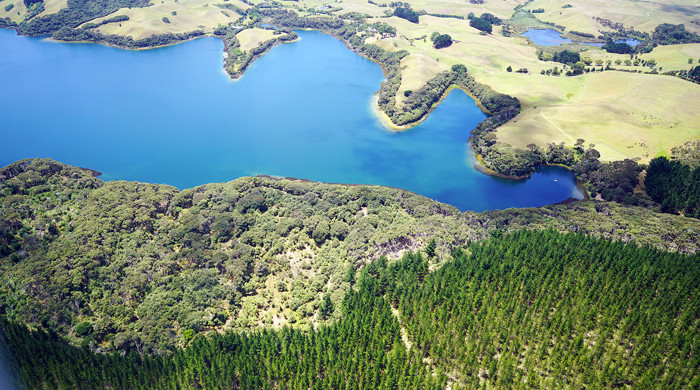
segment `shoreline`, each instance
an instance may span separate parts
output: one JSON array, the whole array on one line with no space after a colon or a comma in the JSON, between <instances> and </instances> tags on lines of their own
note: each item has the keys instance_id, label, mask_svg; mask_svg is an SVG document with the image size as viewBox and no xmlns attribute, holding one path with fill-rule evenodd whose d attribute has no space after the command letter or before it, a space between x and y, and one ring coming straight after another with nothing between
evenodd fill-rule
<instances>
[{"instance_id":1,"label":"shoreline","mask_svg":"<svg viewBox=\"0 0 700 390\"><path fill-rule=\"evenodd\" d=\"M216 37L212 35L204 34L204 35L193 37L187 39L174 42L162 45L144 47L136 48L132 48L124 46L115 45L101 41L66 41L52 38L50 35L42 39L48 42L58 43L65 44L96 44L118 49L134 51L143 51L148 50L168 47L198 39L210 37L211 39ZM32 36L21 35L18 31L18 35L28 37L34 37Z\"/></svg>"},{"instance_id":2,"label":"shoreline","mask_svg":"<svg viewBox=\"0 0 700 390\"><path fill-rule=\"evenodd\" d=\"M493 114L487 109L481 103L469 90L462 86L457 84L451 84L436 102L432 104L428 111L421 117L415 121L405 125L398 125L394 124L390 117L379 107L377 92L373 95L371 102L372 113L379 119L383 127L392 132L400 132L408 130L420 124L427 119L430 114L442 103L453 90L458 89L466 93L476 104L481 111L488 116Z\"/></svg>"},{"instance_id":3,"label":"shoreline","mask_svg":"<svg viewBox=\"0 0 700 390\"><path fill-rule=\"evenodd\" d=\"M266 54L275 47L281 45L295 42L300 40L302 38L297 35L297 38L287 41L282 41L278 40L274 43L268 48L262 52L252 57L251 59L244 68L240 69L233 74L229 73L225 68L222 69L225 74L227 74L232 81L235 82L239 81L243 76L245 72L252 63L259 58ZM225 59L229 56L224 47L224 65L225 63ZM223 37L220 38L226 47L226 43Z\"/></svg>"},{"instance_id":4,"label":"shoreline","mask_svg":"<svg viewBox=\"0 0 700 390\"><path fill-rule=\"evenodd\" d=\"M485 166L483 162L483 156L474 152L473 146L471 144L471 137L468 144L471 150L470 156L474 159L472 161L474 169L486 175L496 177L507 180L517 181L529 179L534 174L538 172L533 172L532 174L519 176L512 176L499 173ZM575 199L576 201L591 200L590 195L584 186L584 184L573 172L570 167L560 164L543 164L535 167L536 169L542 167L556 167L563 168L570 172L574 176L576 187L583 195L583 199L576 199L571 197L568 199Z\"/></svg>"},{"instance_id":5,"label":"shoreline","mask_svg":"<svg viewBox=\"0 0 700 390\"><path fill-rule=\"evenodd\" d=\"M460 85L455 84L451 84L442 95L439 100L432 104L429 110L418 120L405 125L395 125L391 119L378 105L378 94L381 88L373 94L370 100L370 110L375 117L386 130L391 132L398 133L409 130L423 122L432 112L449 94L453 89L460 89L476 102L478 108L488 116L494 114L484 106L479 99L475 96L466 88ZM469 137L467 142L471 150L471 154L475 160L473 165L474 169L481 173L486 175L503 179L516 181L527 180L533 175L513 176L502 174L487 167L483 162L483 157L475 152L472 142L472 131L475 129L469 129ZM379 63L373 59L359 52L353 48L344 40L323 29L298 28L293 30L310 31L319 31L332 37L344 43L346 47L355 53L371 61L379 66L382 70L385 80L382 84L386 81L387 77L386 69ZM583 199L578 200L590 200L590 196L580 180L567 166L556 164L545 164L544 166L558 166L567 169L574 177L576 186L583 195Z\"/></svg>"},{"instance_id":6,"label":"shoreline","mask_svg":"<svg viewBox=\"0 0 700 390\"><path fill-rule=\"evenodd\" d=\"M421 124L454 89L460 89L466 93L486 115L493 115L466 87L456 84L450 84L437 101L431 105L427 112L416 121L403 125L395 125L391 119L378 105L378 94L381 89L374 93L370 101L370 108L373 115L387 131L396 132L403 132ZM473 168L479 172L486 175L508 180L518 181L530 178L532 174L520 176L511 176L502 174L487 167L483 161L483 157L474 151L471 134L474 129L470 129L468 141L474 161ZM66 41L54 39L49 36L43 39L51 42L62 43L86 43L97 44L120 49L137 51L154 49L172 46L189 41L206 37L219 38L224 43L224 38L208 34L197 36L163 45L138 48L132 48L110 44L102 41ZM346 41L323 29L301 28L295 28L292 30L307 31L319 31L341 41L348 49L378 65L381 69L385 79L382 84L387 81L387 71L382 64L356 50ZM301 40L299 36L295 39L290 41L277 41L266 50L253 58L250 63L266 54L273 48L282 44L295 42ZM248 66L232 75L225 68L221 68L231 81L236 82L242 78ZM591 199L578 177L574 176L577 188L584 196L584 200ZM23 36L17 28L5 28L16 31L17 35ZM224 58L228 55L224 49ZM567 166L560 166L565 168L571 172ZM546 166L557 166L555 165L542 165Z\"/></svg>"}]
</instances>

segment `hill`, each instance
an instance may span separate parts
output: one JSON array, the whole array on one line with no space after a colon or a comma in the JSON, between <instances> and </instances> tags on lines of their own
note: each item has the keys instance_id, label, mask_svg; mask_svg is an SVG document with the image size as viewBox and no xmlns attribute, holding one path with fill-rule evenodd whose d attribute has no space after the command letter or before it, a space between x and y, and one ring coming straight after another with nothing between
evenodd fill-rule
<instances>
[{"instance_id":1,"label":"hill","mask_svg":"<svg viewBox=\"0 0 700 390\"><path fill-rule=\"evenodd\" d=\"M54 335L1 320L0 326L13 351L21 381L30 387L164 389L180 388L301 389L341 389L583 388L649 388L678 389L695 387L700 383L698 346L700 309L698 285L700 258L654 250L573 233L564 235L551 231L522 231L494 237L456 250L440 269L428 274L428 264L421 254L409 253L391 265L384 256L363 268L338 309L343 314L337 322L305 333L295 330L214 333L196 337L183 349L170 356L142 356L136 353L103 355L73 347Z\"/></svg>"},{"instance_id":2,"label":"hill","mask_svg":"<svg viewBox=\"0 0 700 390\"><path fill-rule=\"evenodd\" d=\"M144 353L167 353L185 345L193 334L233 329L280 328L286 324L303 330L340 319L340 302L353 285L354 272L384 255L393 260L407 251L419 250L434 240L437 257L430 259L430 269L437 269L454 249L499 234L524 228L576 232L685 253L697 253L700 221L606 202L579 202L542 208L460 213L457 209L402 190L382 187L337 185L266 177L251 177L179 191L171 186L119 181L102 182L91 171L41 159L20 161L0 170L0 312L9 319L51 330L97 352L135 350ZM335 309L321 316L321 308L327 297Z\"/></svg>"}]
</instances>

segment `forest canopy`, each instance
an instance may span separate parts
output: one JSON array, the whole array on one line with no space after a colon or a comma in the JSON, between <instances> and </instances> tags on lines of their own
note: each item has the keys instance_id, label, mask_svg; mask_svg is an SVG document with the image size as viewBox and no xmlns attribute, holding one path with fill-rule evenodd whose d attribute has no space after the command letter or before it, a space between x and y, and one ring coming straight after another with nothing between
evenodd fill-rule
<instances>
[{"instance_id":1,"label":"forest canopy","mask_svg":"<svg viewBox=\"0 0 700 390\"><path fill-rule=\"evenodd\" d=\"M31 387L162 389L180 388L303 389L374 389L385 388L408 389L464 389L480 387L589 388L615 388L619 387L679 389L692 387L700 381L697 369L700 365L698 309L699 286L699 255L683 256L576 234L563 235L550 230L492 234L492 238L454 250L442 267L430 273L427 260L421 253L408 253L394 263L383 257L361 268L353 288L343 297L339 321L307 332L287 328L246 333L233 332L199 335L172 355L98 354L70 346L56 334L29 330L22 325L0 320L3 342L9 344L19 381Z\"/></svg>"},{"instance_id":2,"label":"forest canopy","mask_svg":"<svg viewBox=\"0 0 700 390\"><path fill-rule=\"evenodd\" d=\"M435 241L432 265L437 265L454 248L487 238L496 231L555 228L560 231L573 231L687 253L698 252L698 220L604 202L581 202L542 208L460 213L457 209L399 189L369 186L348 186L261 177L243 178L227 183L206 185L181 191L169 186L120 181L102 182L89 171L44 159L23 160L0 170L0 274L11 283L0 284L0 313L9 319L51 330L93 351L130 351L164 354L187 345L194 335L219 330L244 330L284 323L304 330L339 319L342 297L354 285L349 274L384 255L392 259ZM329 293L332 310L324 303ZM457 65L455 73L467 73Z\"/></svg>"}]
</instances>

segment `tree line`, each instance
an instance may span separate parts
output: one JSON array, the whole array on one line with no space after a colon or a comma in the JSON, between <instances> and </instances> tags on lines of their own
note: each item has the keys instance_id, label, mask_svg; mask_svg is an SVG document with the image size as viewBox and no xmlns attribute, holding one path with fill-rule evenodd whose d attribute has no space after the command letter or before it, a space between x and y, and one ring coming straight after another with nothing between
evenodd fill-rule
<instances>
[{"instance_id":1,"label":"tree line","mask_svg":"<svg viewBox=\"0 0 700 390\"><path fill-rule=\"evenodd\" d=\"M64 27L53 33L53 38L69 42L74 41L86 41L98 43L104 43L125 48L143 48L169 45L205 35L204 30L198 30L182 33L169 33L153 35L140 39L133 39L132 37L113 34L103 34L88 28L78 28Z\"/></svg>"}]
</instances>

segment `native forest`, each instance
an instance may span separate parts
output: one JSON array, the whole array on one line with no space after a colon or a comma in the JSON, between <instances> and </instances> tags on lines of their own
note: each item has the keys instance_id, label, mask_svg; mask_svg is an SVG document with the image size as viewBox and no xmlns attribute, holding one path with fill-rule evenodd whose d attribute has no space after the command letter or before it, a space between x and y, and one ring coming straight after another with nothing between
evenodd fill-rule
<instances>
[{"instance_id":1,"label":"native forest","mask_svg":"<svg viewBox=\"0 0 700 390\"><path fill-rule=\"evenodd\" d=\"M0 0L0 114L3 118L0 147L0 389L440 389L700 389L700 2L691 0ZM257 162L279 153L277 134L298 132L298 141L315 145L331 167L361 149L369 160L351 166L359 172L350 183L290 144L279 162L251 163L250 175L215 176L230 159L171 173L161 179L129 180L120 174L146 175L165 154L178 152L169 145L153 148L165 138L179 139L186 146L226 143L216 131L232 132L241 139L227 151ZM126 80L189 66L178 49L212 41L219 64L207 62L217 83L231 90L257 82L238 103L261 100L269 110L196 113L169 101L165 111L153 102L210 85L187 69L158 91L131 90ZM443 174L438 198L373 178L376 171L419 166L418 150L459 150L465 176ZM259 77L275 56L305 56L310 72L333 74L333 81L304 91L289 88L281 80L304 76L291 72L273 82ZM74 138L60 145L41 134L89 139L112 121L127 129L138 117L154 121L140 136L117 136L85 159ZM358 144L324 152L325 136L305 131L323 118L326 133L349 131ZM436 132L433 142L399 144L419 132L435 130L437 120L443 128L456 125L464 138L458 144ZM380 130L401 158L388 165L361 133ZM131 110L98 111L83 103L120 90ZM339 99L313 108L300 126L294 117L309 93L335 93ZM123 172L100 159L119 152L121 143L145 143L140 152L122 156ZM376 67L382 78L368 95L352 66ZM531 194L508 207L488 207L490 198L502 199L528 181ZM196 118L196 131L187 137L164 118L174 114ZM279 176L287 163L305 165L309 172L326 172L324 178ZM313 64L321 58L312 45L334 45L329 58L342 55L331 68ZM86 52L124 62L99 62L97 76L79 71L91 66L81 55ZM442 159L413 173L408 182L440 175ZM490 180L462 194L449 185L474 176ZM180 189L166 177L190 175L200 185ZM162 69L131 68L146 58L162 59ZM461 123L468 109L454 106L463 101L473 102L473 126ZM289 128L270 130L268 118L288 117ZM116 75L111 92L91 77ZM225 131L198 115L232 123ZM75 89L45 81L64 76ZM554 189L570 195L550 202ZM259 145L235 126L248 127ZM73 119L75 113L91 118L84 123ZM366 106L354 107L358 92ZM438 149L444 142L457 149Z\"/></svg>"}]
</instances>

